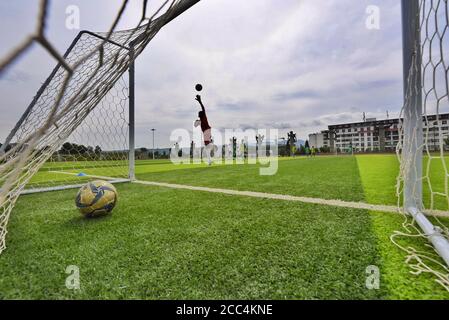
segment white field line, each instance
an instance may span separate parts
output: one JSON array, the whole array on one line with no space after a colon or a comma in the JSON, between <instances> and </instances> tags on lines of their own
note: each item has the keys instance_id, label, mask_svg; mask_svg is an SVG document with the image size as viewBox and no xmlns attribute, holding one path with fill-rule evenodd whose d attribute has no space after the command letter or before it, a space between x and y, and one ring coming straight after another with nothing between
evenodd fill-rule
<instances>
[{"instance_id":1,"label":"white field line","mask_svg":"<svg viewBox=\"0 0 449 320\"><path fill-rule=\"evenodd\" d=\"M111 177L95 175L85 175L79 177L87 177L100 179L105 180L122 180L120 179ZM63 171L49 171L47 172L62 174L76 176L78 176L78 173L67 172Z\"/></svg>"},{"instance_id":2,"label":"white field line","mask_svg":"<svg viewBox=\"0 0 449 320\"><path fill-rule=\"evenodd\" d=\"M46 192L66 190L69 189L73 189L82 187L85 184L83 183L79 184L63 185L58 185L51 187L43 187L37 188L25 189L20 192L20 194L29 194ZM86 177L89 177L102 180L106 180L113 184L118 183L130 182L131 180L130 179L120 178L107 177L103 176L90 175L86 175ZM61 171L47 171L49 172L70 175L75 176L78 174L74 173Z\"/></svg>"},{"instance_id":3,"label":"white field line","mask_svg":"<svg viewBox=\"0 0 449 320\"><path fill-rule=\"evenodd\" d=\"M86 177L109 181L111 183L115 183L130 182L132 181L128 178L121 178L104 176L96 175L86 175L88 174L79 177ZM76 173L61 171L48 171L52 173L57 173L75 176L78 176L78 174Z\"/></svg>"},{"instance_id":4,"label":"white field line","mask_svg":"<svg viewBox=\"0 0 449 320\"><path fill-rule=\"evenodd\" d=\"M399 214L400 212L397 206L381 205L377 205L360 202L343 201L341 200L315 198L268 193L249 191L243 191L228 189L204 187L168 183L136 180L133 181L133 183L170 188L217 193L240 196L241 196L289 201L293 201L314 204L348 208L369 210L383 212L394 213ZM438 210L427 210L423 211L429 216L444 217L449 217L449 212ZM89 177L107 180L115 179L114 178L94 175L85 175ZM78 175L75 173L60 171L49 171L53 173L60 173L70 175Z\"/></svg>"},{"instance_id":5,"label":"white field line","mask_svg":"<svg viewBox=\"0 0 449 320\"><path fill-rule=\"evenodd\" d=\"M133 183L178 189L182 189L225 194L231 195L261 198L308 203L314 204L348 208L369 210L392 213L400 213L397 206L379 205L369 204L361 202L355 202L306 197L287 195L248 191L242 191L227 189L193 186L158 182L135 180ZM449 217L449 212L436 210L426 211L426 214L441 217Z\"/></svg>"}]
</instances>

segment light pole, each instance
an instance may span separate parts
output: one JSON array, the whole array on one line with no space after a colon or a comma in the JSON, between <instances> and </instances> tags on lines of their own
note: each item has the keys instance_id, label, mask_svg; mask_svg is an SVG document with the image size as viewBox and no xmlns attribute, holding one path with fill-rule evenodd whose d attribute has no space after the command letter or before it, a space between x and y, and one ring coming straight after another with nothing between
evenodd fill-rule
<instances>
[{"instance_id":1,"label":"light pole","mask_svg":"<svg viewBox=\"0 0 449 320\"><path fill-rule=\"evenodd\" d=\"M153 128L151 129L153 136L152 134L153 144L153 148L152 152L153 160L155 159L155 130L157 129Z\"/></svg>"}]
</instances>

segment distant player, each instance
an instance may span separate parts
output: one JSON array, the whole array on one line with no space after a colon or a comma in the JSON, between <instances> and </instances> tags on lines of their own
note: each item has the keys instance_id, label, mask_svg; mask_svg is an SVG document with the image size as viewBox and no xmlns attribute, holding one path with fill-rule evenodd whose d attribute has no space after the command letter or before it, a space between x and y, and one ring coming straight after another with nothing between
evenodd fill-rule
<instances>
[{"instance_id":1,"label":"distant player","mask_svg":"<svg viewBox=\"0 0 449 320\"><path fill-rule=\"evenodd\" d=\"M238 147L238 156L239 158L244 159L245 153L245 141L246 140L242 139Z\"/></svg>"},{"instance_id":2,"label":"distant player","mask_svg":"<svg viewBox=\"0 0 449 320\"><path fill-rule=\"evenodd\" d=\"M199 120L195 120L195 127L200 126L203 133L203 137L205 146L205 152L207 157L208 165L211 165L212 163L211 157L211 153L214 148L212 141L211 132L211 128L208 122L208 121L205 108L202 102L201 97L200 95L196 95L196 99L195 99L200 105L202 109L198 114Z\"/></svg>"},{"instance_id":3,"label":"distant player","mask_svg":"<svg viewBox=\"0 0 449 320\"><path fill-rule=\"evenodd\" d=\"M259 157L259 151L261 148L264 138L265 138L264 135L258 134L256 137L256 157Z\"/></svg>"},{"instance_id":4,"label":"distant player","mask_svg":"<svg viewBox=\"0 0 449 320\"><path fill-rule=\"evenodd\" d=\"M291 148L291 153L292 157L295 157L296 155L297 149L296 145L292 145Z\"/></svg>"},{"instance_id":5,"label":"distant player","mask_svg":"<svg viewBox=\"0 0 449 320\"><path fill-rule=\"evenodd\" d=\"M310 151L311 151L311 156L314 157L316 156L316 149L313 145Z\"/></svg>"},{"instance_id":6,"label":"distant player","mask_svg":"<svg viewBox=\"0 0 449 320\"><path fill-rule=\"evenodd\" d=\"M290 156L296 157L295 156L297 149L296 144L297 140L296 135L297 134L292 131L288 132L290 133L287 133L288 138L287 145L287 149L290 153Z\"/></svg>"},{"instance_id":7,"label":"distant player","mask_svg":"<svg viewBox=\"0 0 449 320\"><path fill-rule=\"evenodd\" d=\"M229 139L229 144L227 146L227 158L229 159L233 159L233 151L234 139L232 138Z\"/></svg>"},{"instance_id":8,"label":"distant player","mask_svg":"<svg viewBox=\"0 0 449 320\"><path fill-rule=\"evenodd\" d=\"M308 145L306 145L305 148L305 153L307 157L310 157L311 155L310 149Z\"/></svg>"},{"instance_id":9,"label":"distant player","mask_svg":"<svg viewBox=\"0 0 449 320\"><path fill-rule=\"evenodd\" d=\"M176 142L171 150L171 156L175 158L179 157L179 153L180 149L179 144L180 143Z\"/></svg>"}]
</instances>

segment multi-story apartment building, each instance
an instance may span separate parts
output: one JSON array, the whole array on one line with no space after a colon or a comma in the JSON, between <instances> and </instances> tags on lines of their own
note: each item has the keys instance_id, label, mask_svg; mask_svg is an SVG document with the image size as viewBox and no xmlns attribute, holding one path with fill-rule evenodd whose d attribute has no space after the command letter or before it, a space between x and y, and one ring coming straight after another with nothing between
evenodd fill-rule
<instances>
[{"instance_id":1,"label":"multi-story apartment building","mask_svg":"<svg viewBox=\"0 0 449 320\"><path fill-rule=\"evenodd\" d=\"M399 140L399 128L400 124L399 119L394 119L378 120L371 118L363 122L329 125L327 130L317 133L309 135L309 143L317 148L329 146L332 151L342 151L351 149L355 152L367 152L371 151L386 152L393 152ZM439 151L440 143L449 150L449 144L445 142L449 136L449 113L446 114L434 115L427 116L427 119L423 116L424 139L427 139L427 144L430 151Z\"/></svg>"}]
</instances>

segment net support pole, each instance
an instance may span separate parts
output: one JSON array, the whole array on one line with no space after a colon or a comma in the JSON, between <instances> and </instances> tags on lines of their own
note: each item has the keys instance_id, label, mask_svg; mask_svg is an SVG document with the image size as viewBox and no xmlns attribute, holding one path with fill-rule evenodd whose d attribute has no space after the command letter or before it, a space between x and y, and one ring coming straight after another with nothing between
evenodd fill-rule
<instances>
[{"instance_id":1,"label":"net support pole","mask_svg":"<svg viewBox=\"0 0 449 320\"><path fill-rule=\"evenodd\" d=\"M420 33L420 13L419 0L402 0L402 26L403 48L403 69L404 85L403 140L402 157L401 161L403 166L404 178L404 207L407 213L411 215L432 244L437 252L449 267L449 242L441 234L440 230L433 225L422 212L423 207L422 194L422 166L424 146L423 141L423 122L421 69L422 63Z\"/></svg>"},{"instance_id":2,"label":"net support pole","mask_svg":"<svg viewBox=\"0 0 449 320\"><path fill-rule=\"evenodd\" d=\"M130 181L135 180L135 66L134 47L131 47L129 51L130 64L129 65L129 177Z\"/></svg>"},{"instance_id":3,"label":"net support pole","mask_svg":"<svg viewBox=\"0 0 449 320\"><path fill-rule=\"evenodd\" d=\"M419 33L419 0L402 0L403 63L404 95L404 110L403 114L404 120L403 124L404 142L402 157L406 166L404 181L404 206L407 208L412 206L422 210L422 184L420 180L422 173L423 132L422 125L423 125L422 116L421 69L420 34Z\"/></svg>"}]
</instances>

